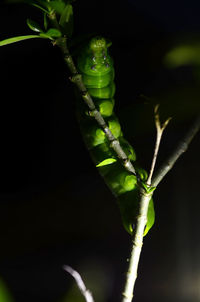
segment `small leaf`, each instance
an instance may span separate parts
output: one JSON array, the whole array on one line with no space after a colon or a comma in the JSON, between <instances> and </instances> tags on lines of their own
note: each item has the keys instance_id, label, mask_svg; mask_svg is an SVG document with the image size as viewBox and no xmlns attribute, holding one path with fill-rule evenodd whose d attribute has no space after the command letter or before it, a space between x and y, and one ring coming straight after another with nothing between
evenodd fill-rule
<instances>
[{"instance_id":1,"label":"small leaf","mask_svg":"<svg viewBox=\"0 0 200 302\"><path fill-rule=\"evenodd\" d=\"M145 228L143 236L145 236L147 234L154 224L155 220L155 213L153 200L152 197L149 203L147 217L147 221L146 228Z\"/></svg>"},{"instance_id":2,"label":"small leaf","mask_svg":"<svg viewBox=\"0 0 200 302\"><path fill-rule=\"evenodd\" d=\"M109 39L106 40L106 45L108 48L112 45L112 41Z\"/></svg>"},{"instance_id":3,"label":"small leaf","mask_svg":"<svg viewBox=\"0 0 200 302\"><path fill-rule=\"evenodd\" d=\"M61 26L65 26L65 23L68 23L70 19L73 15L73 9L71 4L67 4L64 9L60 18L59 23Z\"/></svg>"},{"instance_id":4,"label":"small leaf","mask_svg":"<svg viewBox=\"0 0 200 302\"><path fill-rule=\"evenodd\" d=\"M55 9L55 12L61 15L62 14L65 7L65 3L61 1L52 1L48 3L49 7L51 7L54 11Z\"/></svg>"},{"instance_id":5,"label":"small leaf","mask_svg":"<svg viewBox=\"0 0 200 302\"><path fill-rule=\"evenodd\" d=\"M42 9L43 8L49 9L49 0L31 0L32 4L35 4L36 1L41 7L42 5ZM30 2L30 0L25 0L28 1Z\"/></svg>"},{"instance_id":6,"label":"small leaf","mask_svg":"<svg viewBox=\"0 0 200 302\"><path fill-rule=\"evenodd\" d=\"M30 19L26 19L28 20L26 21L29 28L34 31L37 32L42 32L42 30L37 22L34 21Z\"/></svg>"},{"instance_id":7,"label":"small leaf","mask_svg":"<svg viewBox=\"0 0 200 302\"><path fill-rule=\"evenodd\" d=\"M47 30L48 26L47 14L45 11L44 16L44 29Z\"/></svg>"},{"instance_id":8,"label":"small leaf","mask_svg":"<svg viewBox=\"0 0 200 302\"><path fill-rule=\"evenodd\" d=\"M42 38L44 38L48 39L53 40L53 38L45 33L43 32L38 35Z\"/></svg>"},{"instance_id":9,"label":"small leaf","mask_svg":"<svg viewBox=\"0 0 200 302\"><path fill-rule=\"evenodd\" d=\"M69 39L72 36L74 24L73 26L73 9L72 5L68 3L65 7L65 8L60 18L59 23L62 29L62 31Z\"/></svg>"},{"instance_id":10,"label":"small leaf","mask_svg":"<svg viewBox=\"0 0 200 302\"><path fill-rule=\"evenodd\" d=\"M40 36L38 35L27 35L25 36L19 36L10 38L0 41L0 46L3 46L17 42L18 42L29 39L36 38L40 38Z\"/></svg>"},{"instance_id":11,"label":"small leaf","mask_svg":"<svg viewBox=\"0 0 200 302\"><path fill-rule=\"evenodd\" d=\"M150 186L148 185L143 182L141 182L141 184L147 194L153 193L156 188L157 187Z\"/></svg>"},{"instance_id":12,"label":"small leaf","mask_svg":"<svg viewBox=\"0 0 200 302\"><path fill-rule=\"evenodd\" d=\"M49 8L48 7L48 3L46 1L38 0L37 1L38 2L42 5L37 5L39 4L35 3L36 1L26 0L5 0L6 3L22 3L20 2L24 3L23 2L36 7L45 12L49 13L50 12L43 7ZM43 5L44 5L44 7L40 6Z\"/></svg>"},{"instance_id":13,"label":"small leaf","mask_svg":"<svg viewBox=\"0 0 200 302\"><path fill-rule=\"evenodd\" d=\"M62 36L62 34L58 29L54 28L50 28L45 34L53 38L57 38Z\"/></svg>"},{"instance_id":14,"label":"small leaf","mask_svg":"<svg viewBox=\"0 0 200 302\"><path fill-rule=\"evenodd\" d=\"M38 5L34 3L29 3L39 9L48 14L49 12L49 11L39 5Z\"/></svg>"},{"instance_id":15,"label":"small leaf","mask_svg":"<svg viewBox=\"0 0 200 302\"><path fill-rule=\"evenodd\" d=\"M112 158L108 158L104 160L97 165L96 166L96 167L100 167L108 165L113 163L117 161L116 159Z\"/></svg>"},{"instance_id":16,"label":"small leaf","mask_svg":"<svg viewBox=\"0 0 200 302\"><path fill-rule=\"evenodd\" d=\"M148 188L148 193L150 193L155 192L153 191L157 188L152 186Z\"/></svg>"}]
</instances>

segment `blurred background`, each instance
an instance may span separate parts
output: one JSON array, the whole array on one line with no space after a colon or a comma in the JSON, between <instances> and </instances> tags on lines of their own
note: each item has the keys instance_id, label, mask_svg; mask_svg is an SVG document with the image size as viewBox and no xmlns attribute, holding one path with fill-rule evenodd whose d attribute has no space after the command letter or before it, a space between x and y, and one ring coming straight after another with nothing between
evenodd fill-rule
<instances>
[{"instance_id":1,"label":"blurred background","mask_svg":"<svg viewBox=\"0 0 200 302\"><path fill-rule=\"evenodd\" d=\"M0 144L0 247L0 275L12 298L0 296L0 302L79 302L84 301L76 287L74 281L61 267L66 264L79 271L87 286L92 291L96 302L116 302L121 300L130 249L130 236L124 231L115 199L106 186L95 168L83 143L76 118L74 90L59 50L46 40L34 39L0 48ZM74 4L74 35L84 35L88 33L104 35L112 41L111 53L115 61L116 83L115 111L120 120L125 137L132 143L142 167L149 171L155 140L155 131L153 119L153 105L160 103L161 120L171 116L172 120L166 130L161 144L158 165L167 157L187 130L200 108L199 70L200 21L199 17L200 3L194 0L189 1L150 1L144 0L104 1L77 0ZM154 195L156 218L155 225L145 239L139 269L135 292L134 301L193 302L200 302L200 249L199 230L200 226L199 177L200 134L198 134L186 152L163 181ZM0 4L0 40L13 36L31 34L26 24L26 17L39 22L42 20L41 13L35 8L22 4ZM172 52L179 46L179 53Z\"/></svg>"}]
</instances>

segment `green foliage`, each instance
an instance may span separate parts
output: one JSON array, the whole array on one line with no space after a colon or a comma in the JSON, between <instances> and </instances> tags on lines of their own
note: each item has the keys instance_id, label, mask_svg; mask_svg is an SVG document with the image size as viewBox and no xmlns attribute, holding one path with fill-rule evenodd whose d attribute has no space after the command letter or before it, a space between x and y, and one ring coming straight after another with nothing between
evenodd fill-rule
<instances>
[{"instance_id":1,"label":"green foliage","mask_svg":"<svg viewBox=\"0 0 200 302\"><path fill-rule=\"evenodd\" d=\"M59 24L63 30L64 34L68 37L70 37L72 36L73 28L73 9L72 5L68 3L66 5L61 13L60 20L59 19Z\"/></svg>"},{"instance_id":2,"label":"green foliage","mask_svg":"<svg viewBox=\"0 0 200 302\"><path fill-rule=\"evenodd\" d=\"M53 40L55 38L61 37L62 35L60 31L58 29L54 28L51 28L46 31L48 32L43 32L39 35L46 37L45 36Z\"/></svg>"},{"instance_id":3,"label":"green foliage","mask_svg":"<svg viewBox=\"0 0 200 302\"><path fill-rule=\"evenodd\" d=\"M42 31L42 32L39 33L39 35L31 35L19 36L10 38L0 41L0 46L4 46L10 44L23 41L24 40L26 40L34 38L43 38L47 39L54 40L54 38L62 37L60 36L62 35L60 31L54 28L50 28L46 33ZM32 29L34 31L38 31L38 27L37 30L36 29L36 28ZM33 23L32 22L31 26L29 22L29 27L31 28Z\"/></svg>"},{"instance_id":4,"label":"green foliage","mask_svg":"<svg viewBox=\"0 0 200 302\"><path fill-rule=\"evenodd\" d=\"M29 28L35 32L38 32L39 36L43 38L47 38L53 40L62 36L63 35L67 36L68 38L72 36L73 28L73 8L71 4L72 0L56 0L52 1L44 0L7 0L8 3L12 3L23 2L33 6L37 8L42 11L44 18L44 30L42 30L41 26L36 22L30 19L27 19L27 24ZM8 42L12 44L11 40ZM47 27L51 24L50 28ZM2 45L7 45L3 43Z\"/></svg>"},{"instance_id":5,"label":"green foliage","mask_svg":"<svg viewBox=\"0 0 200 302\"><path fill-rule=\"evenodd\" d=\"M10 38L0 41L0 46L3 46L17 42L18 42L29 39L36 38L41 38L41 36L37 35L27 35L25 36L19 36Z\"/></svg>"},{"instance_id":6,"label":"green foliage","mask_svg":"<svg viewBox=\"0 0 200 302\"><path fill-rule=\"evenodd\" d=\"M30 19L27 19L27 24L30 29L36 32L42 32L42 30L38 23Z\"/></svg>"},{"instance_id":7,"label":"green foliage","mask_svg":"<svg viewBox=\"0 0 200 302\"><path fill-rule=\"evenodd\" d=\"M61 37L62 35L61 31L55 28L49 28L46 32L42 30L38 23L30 19L27 19L27 24L31 30L36 31L34 32L39 32L41 37L52 39ZM47 27L47 22L45 25L46 29Z\"/></svg>"},{"instance_id":8,"label":"green foliage","mask_svg":"<svg viewBox=\"0 0 200 302\"><path fill-rule=\"evenodd\" d=\"M155 214L153 200L151 197L151 201L150 199L147 215L147 222L144 232L144 237L147 234L154 224L155 220Z\"/></svg>"},{"instance_id":9,"label":"green foliage","mask_svg":"<svg viewBox=\"0 0 200 302\"><path fill-rule=\"evenodd\" d=\"M103 161L96 165L96 167L99 167L109 165L117 161L115 158L108 158L104 160Z\"/></svg>"},{"instance_id":10,"label":"green foliage","mask_svg":"<svg viewBox=\"0 0 200 302\"><path fill-rule=\"evenodd\" d=\"M48 28L48 24L47 13L44 13L43 20L44 28L46 32Z\"/></svg>"},{"instance_id":11,"label":"green foliage","mask_svg":"<svg viewBox=\"0 0 200 302\"><path fill-rule=\"evenodd\" d=\"M67 4L64 8L62 12L61 13L61 17L59 22L61 26L64 26L64 24L69 22L70 19L73 14L73 9L71 4Z\"/></svg>"},{"instance_id":12,"label":"green foliage","mask_svg":"<svg viewBox=\"0 0 200 302\"><path fill-rule=\"evenodd\" d=\"M82 115L82 123L85 140L97 167L110 188L118 197L118 202L121 213L124 226L126 230L131 234L134 230L133 226L138 215L139 191L139 186L143 186L143 188L147 194L151 194L155 188L149 187L146 182L148 176L146 171L136 164L136 155L134 150L130 144L124 139L120 124L113 111L114 105L114 96L115 90L113 61L108 52L108 48L112 43L101 37L97 37L92 39L80 56L78 60L78 67L82 75L84 83L87 88L89 93L93 98L97 107L102 115L105 119L110 130L116 139L117 137L127 157L133 162L137 173L137 177L126 170L123 166L108 142L104 131L98 127L93 118L84 112ZM41 10L44 16L43 24L43 28L36 22L27 18L27 24L30 29L38 34L14 37L1 41L0 46L9 44L32 38L43 38L55 41L64 35L71 38L73 27L73 9L70 1L66 0L29 0L22 1L28 3ZM154 223L155 216L152 198L148 210L148 220L144 235L147 233ZM138 177L140 180L138 184ZM10 2L15 0L9 0Z\"/></svg>"},{"instance_id":13,"label":"green foliage","mask_svg":"<svg viewBox=\"0 0 200 302\"><path fill-rule=\"evenodd\" d=\"M171 49L165 56L164 61L165 65L166 65L171 68L178 67L184 65L193 64L200 65L200 45L197 41L197 43L193 43L189 44L187 43L180 45L177 46Z\"/></svg>"},{"instance_id":14,"label":"green foliage","mask_svg":"<svg viewBox=\"0 0 200 302\"><path fill-rule=\"evenodd\" d=\"M14 302L13 298L12 298L11 294L5 284L1 278L0 280L0 302Z\"/></svg>"},{"instance_id":15,"label":"green foliage","mask_svg":"<svg viewBox=\"0 0 200 302\"><path fill-rule=\"evenodd\" d=\"M61 1L50 1L52 2L48 2L48 8L51 9L57 13L61 15L64 9L65 9L65 4L66 6L65 2Z\"/></svg>"}]
</instances>

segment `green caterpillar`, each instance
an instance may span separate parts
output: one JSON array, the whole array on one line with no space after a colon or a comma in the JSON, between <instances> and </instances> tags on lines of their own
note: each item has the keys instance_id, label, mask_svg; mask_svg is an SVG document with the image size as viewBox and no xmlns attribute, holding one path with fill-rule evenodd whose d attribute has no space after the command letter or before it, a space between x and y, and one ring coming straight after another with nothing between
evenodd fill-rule
<instances>
[{"instance_id":1,"label":"green caterpillar","mask_svg":"<svg viewBox=\"0 0 200 302\"><path fill-rule=\"evenodd\" d=\"M139 190L136 177L125 169L110 146L103 130L99 128L95 120L87 111L83 102L79 102L79 119L84 140L90 152L91 156L97 167L100 173L111 190L116 195L124 227L131 234L133 233L136 217L138 213ZM89 43L82 52L77 61L79 71L82 75L83 81L89 93L92 97L97 108L106 121L112 133L119 141L128 158L134 162L134 166L142 181L146 181L148 176L146 171L138 166L136 162L136 155L134 150L130 144L125 140L118 120L113 111L115 101L114 100L115 89L113 60L108 53L108 47L110 46L103 37L94 37ZM144 233L145 236L154 223L155 215L154 211L153 200L151 199L148 210L147 224Z\"/></svg>"}]
</instances>

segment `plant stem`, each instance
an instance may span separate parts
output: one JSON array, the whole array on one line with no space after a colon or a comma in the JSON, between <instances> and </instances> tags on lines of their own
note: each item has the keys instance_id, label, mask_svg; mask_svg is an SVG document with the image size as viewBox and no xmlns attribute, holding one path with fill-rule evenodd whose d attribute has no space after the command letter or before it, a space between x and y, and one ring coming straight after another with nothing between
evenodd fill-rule
<instances>
[{"instance_id":1,"label":"plant stem","mask_svg":"<svg viewBox=\"0 0 200 302\"><path fill-rule=\"evenodd\" d=\"M123 294L123 298L122 302L131 302L133 297L134 288L136 280L139 261L143 243L143 237L144 231L147 221L147 215L149 203L152 196L153 192L150 194L146 194L140 186L140 193L139 210L139 214L136 221L136 227L133 238L133 241L127 276L124 293ZM150 172L147 180L147 184L151 187L151 180L154 170L157 158L158 153L163 132L167 125L170 119L166 120L161 126L160 119L158 109L160 105L156 105L154 109L154 115L156 130L156 140L152 162Z\"/></svg>"},{"instance_id":2,"label":"plant stem","mask_svg":"<svg viewBox=\"0 0 200 302\"><path fill-rule=\"evenodd\" d=\"M149 202L153 194L153 192L149 195L145 195L144 192L141 192L141 197L140 201L139 214L137 220L135 232L133 237L133 241L131 253L124 292L122 302L130 302L132 301L135 283L137 276L138 265L142 247L143 241L143 234L144 228L146 224L146 220ZM184 137L179 143L172 153L169 157L160 168L152 180L151 186L157 186L164 177L172 168L175 163L178 159L187 149L192 140L197 133L200 129L200 116L198 116L192 124L188 131ZM164 126L166 122L162 125Z\"/></svg>"},{"instance_id":3,"label":"plant stem","mask_svg":"<svg viewBox=\"0 0 200 302\"><path fill-rule=\"evenodd\" d=\"M200 129L200 116L198 116L194 121L187 132L183 138L178 144L174 150L171 154L165 161L158 170L155 174L152 180L152 186L157 186L168 172L171 170L175 163L178 159L187 149L192 140L197 133Z\"/></svg>"},{"instance_id":4,"label":"plant stem","mask_svg":"<svg viewBox=\"0 0 200 302\"><path fill-rule=\"evenodd\" d=\"M68 67L72 75L70 79L75 84L79 91L84 101L89 108L92 117L93 116L94 117L98 124L103 130L107 138L110 142L110 144L111 148L115 151L118 157L122 162L122 163L127 170L135 175L136 175L136 172L131 162L124 151L120 145L119 140L115 138L100 113L97 109L82 80L82 75L78 73L78 71L70 54L67 47L66 41L66 37L61 37L63 38L58 38L55 42L56 46L57 44L61 50L63 54L64 60Z\"/></svg>"},{"instance_id":5,"label":"plant stem","mask_svg":"<svg viewBox=\"0 0 200 302\"><path fill-rule=\"evenodd\" d=\"M56 13L54 11L48 14L48 18L49 18L53 26L59 30L60 30L60 27L56 17Z\"/></svg>"},{"instance_id":6,"label":"plant stem","mask_svg":"<svg viewBox=\"0 0 200 302\"><path fill-rule=\"evenodd\" d=\"M64 264L63 269L67 272L74 278L79 289L81 293L85 299L86 302L94 302L94 301L93 297L91 293L86 287L79 273L72 268L72 267L65 265Z\"/></svg>"},{"instance_id":7,"label":"plant stem","mask_svg":"<svg viewBox=\"0 0 200 302\"><path fill-rule=\"evenodd\" d=\"M150 172L147 180L147 184L150 186L156 162L160 145L161 140L163 133L171 118L168 118L161 126L160 118L158 110L159 106L159 104L155 106L154 111L154 115L156 130L156 142L155 144L154 153L151 166Z\"/></svg>"},{"instance_id":8,"label":"plant stem","mask_svg":"<svg viewBox=\"0 0 200 302\"><path fill-rule=\"evenodd\" d=\"M147 214L149 203L150 200L152 195L148 195L143 192L142 193L140 201L139 212L137 219L137 222L135 232L133 235L132 246L131 255L129 260L129 264L128 271L126 277L126 282L124 292L121 294L123 295L122 302L130 302L132 301L135 283L137 277L137 273L139 261L143 243L143 239L144 229L146 225L147 221Z\"/></svg>"},{"instance_id":9,"label":"plant stem","mask_svg":"<svg viewBox=\"0 0 200 302\"><path fill-rule=\"evenodd\" d=\"M79 73L69 52L66 44L67 40L66 37L61 37L54 42L61 50L65 61L72 75L70 79L77 87L84 101L89 108L91 114L96 120L98 124L103 130L107 138L110 142L110 146L114 149L126 169L135 175L137 174L132 164L121 147L119 141L114 137L100 113L97 109L82 80L82 76ZM147 213L150 200L153 194L153 192L146 194L140 186L140 191L141 197L139 203L139 213L137 217L136 227L133 236L133 241L131 254L124 292L122 302L131 302L133 297L133 292L137 275L138 265L142 248L144 231L147 221ZM198 118L186 136L184 140L180 143L171 156L161 168L153 179L149 185L156 186L160 182L167 172L171 169L175 162L183 152L185 152L189 144L194 136L198 131L200 127L200 118ZM153 172L162 134L158 134L154 154L149 181L150 183ZM158 124L163 131L169 120L168 120L162 125Z\"/></svg>"}]
</instances>

